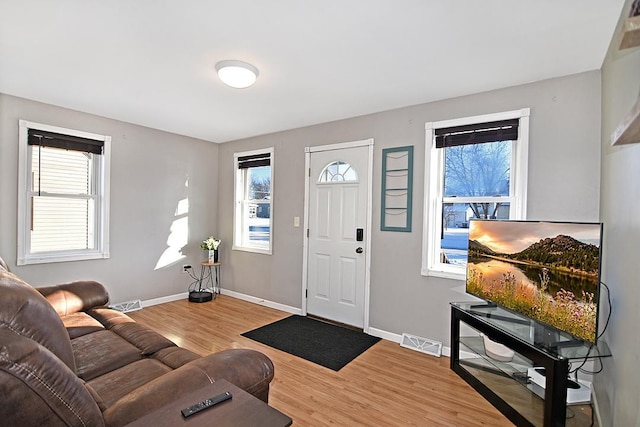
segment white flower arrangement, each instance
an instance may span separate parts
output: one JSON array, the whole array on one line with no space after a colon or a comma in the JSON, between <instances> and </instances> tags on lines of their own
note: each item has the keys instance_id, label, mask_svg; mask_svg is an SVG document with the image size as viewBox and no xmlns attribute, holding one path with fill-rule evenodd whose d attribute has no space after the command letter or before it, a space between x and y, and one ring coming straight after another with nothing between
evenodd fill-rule
<instances>
[{"instance_id":1,"label":"white flower arrangement","mask_svg":"<svg viewBox=\"0 0 640 427\"><path fill-rule=\"evenodd\" d=\"M217 250L220 244L221 244L221 240L213 237L209 237L203 241L200 246L203 250Z\"/></svg>"}]
</instances>

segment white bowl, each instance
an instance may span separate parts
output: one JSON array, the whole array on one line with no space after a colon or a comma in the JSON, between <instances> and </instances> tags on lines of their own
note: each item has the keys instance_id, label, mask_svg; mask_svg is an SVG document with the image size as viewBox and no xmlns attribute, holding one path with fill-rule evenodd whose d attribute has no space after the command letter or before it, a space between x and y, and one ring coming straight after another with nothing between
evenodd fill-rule
<instances>
[{"instance_id":1,"label":"white bowl","mask_svg":"<svg viewBox=\"0 0 640 427\"><path fill-rule=\"evenodd\" d=\"M484 344L485 352L487 356L495 360L503 362L508 362L512 360L515 353L514 351L507 347L490 339L485 335L481 334Z\"/></svg>"}]
</instances>

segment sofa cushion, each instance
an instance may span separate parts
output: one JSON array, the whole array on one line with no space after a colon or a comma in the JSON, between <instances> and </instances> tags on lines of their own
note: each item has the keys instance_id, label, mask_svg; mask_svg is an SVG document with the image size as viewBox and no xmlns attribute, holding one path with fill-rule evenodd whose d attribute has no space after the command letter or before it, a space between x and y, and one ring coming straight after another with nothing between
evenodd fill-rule
<instances>
[{"instance_id":1,"label":"sofa cushion","mask_svg":"<svg viewBox=\"0 0 640 427\"><path fill-rule=\"evenodd\" d=\"M6 328L22 336L32 339L46 348L62 360L74 372L75 366L73 352L68 334L58 314L41 294L32 287L4 269L0 269L0 328Z\"/></svg>"},{"instance_id":2,"label":"sofa cushion","mask_svg":"<svg viewBox=\"0 0 640 427\"><path fill-rule=\"evenodd\" d=\"M105 328L96 319L83 312L78 312L66 315L61 318L70 338L73 339L86 334L103 330Z\"/></svg>"},{"instance_id":3,"label":"sofa cushion","mask_svg":"<svg viewBox=\"0 0 640 427\"><path fill-rule=\"evenodd\" d=\"M164 348L177 346L174 343L146 326L136 323L120 323L110 328L110 332L116 334L135 346L139 349L144 356L148 356Z\"/></svg>"},{"instance_id":4,"label":"sofa cushion","mask_svg":"<svg viewBox=\"0 0 640 427\"><path fill-rule=\"evenodd\" d=\"M201 358L201 356L189 350L177 346L163 349L154 354L153 357L171 368L176 369L182 366L191 361Z\"/></svg>"},{"instance_id":5,"label":"sofa cushion","mask_svg":"<svg viewBox=\"0 0 640 427\"><path fill-rule=\"evenodd\" d=\"M107 408L123 397L139 387L171 371L171 368L156 360L152 359L143 359L130 364L89 381L88 383L99 396L106 408Z\"/></svg>"},{"instance_id":6,"label":"sofa cushion","mask_svg":"<svg viewBox=\"0 0 640 427\"><path fill-rule=\"evenodd\" d=\"M87 310L88 314L93 317L99 322L107 329L109 329L115 325L123 323L134 323L135 321L124 313L111 309L107 307L98 307Z\"/></svg>"},{"instance_id":7,"label":"sofa cushion","mask_svg":"<svg viewBox=\"0 0 640 427\"><path fill-rule=\"evenodd\" d=\"M186 394L221 379L225 379L266 402L268 401L268 385L273 377L273 364L267 356L254 350L246 349L230 349L197 359L161 376L134 390L110 406L103 414L106 425L110 427L120 427L132 422L141 417L174 401L176 396ZM214 418L211 425L215 425Z\"/></svg>"},{"instance_id":8,"label":"sofa cushion","mask_svg":"<svg viewBox=\"0 0 640 427\"><path fill-rule=\"evenodd\" d=\"M49 350L35 341L15 333L7 329L0 329L0 394L2 401L0 408L0 425L15 426L39 425L54 426L62 425L69 426L103 426L102 413L92 396L74 372Z\"/></svg>"},{"instance_id":9,"label":"sofa cushion","mask_svg":"<svg viewBox=\"0 0 640 427\"><path fill-rule=\"evenodd\" d=\"M119 427L124 426L174 401L176 396L184 395L214 382L215 381L200 368L187 364L180 368L167 373L134 390L116 402L103 412L105 424L110 427Z\"/></svg>"},{"instance_id":10,"label":"sofa cushion","mask_svg":"<svg viewBox=\"0 0 640 427\"><path fill-rule=\"evenodd\" d=\"M76 371L79 377L87 381L117 369L142 358L141 350L124 339L108 330L104 330L78 337L71 341L75 355L77 368Z\"/></svg>"}]
</instances>

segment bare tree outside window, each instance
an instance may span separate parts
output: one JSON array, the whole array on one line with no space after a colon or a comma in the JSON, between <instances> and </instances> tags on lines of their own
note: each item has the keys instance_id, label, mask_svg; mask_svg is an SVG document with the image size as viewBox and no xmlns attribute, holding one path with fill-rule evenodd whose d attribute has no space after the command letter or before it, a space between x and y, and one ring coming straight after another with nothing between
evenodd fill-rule
<instances>
[{"instance_id":1,"label":"bare tree outside window","mask_svg":"<svg viewBox=\"0 0 640 427\"><path fill-rule=\"evenodd\" d=\"M509 192L509 183L511 156L511 141L464 145L445 148L444 191L444 197L486 197L507 196ZM474 218L489 219L496 219L502 203L482 202L469 202Z\"/></svg>"},{"instance_id":2,"label":"bare tree outside window","mask_svg":"<svg viewBox=\"0 0 640 427\"><path fill-rule=\"evenodd\" d=\"M270 167L260 167L251 169L249 192L249 199L256 200L263 200L270 199L271 187L270 172L269 174Z\"/></svg>"},{"instance_id":3,"label":"bare tree outside window","mask_svg":"<svg viewBox=\"0 0 640 427\"><path fill-rule=\"evenodd\" d=\"M512 140L486 143L460 145L444 147L444 169L441 240L440 245L442 252L440 258L442 263L461 265L466 263L466 256L469 221L473 219L509 219L509 190L511 167Z\"/></svg>"}]
</instances>

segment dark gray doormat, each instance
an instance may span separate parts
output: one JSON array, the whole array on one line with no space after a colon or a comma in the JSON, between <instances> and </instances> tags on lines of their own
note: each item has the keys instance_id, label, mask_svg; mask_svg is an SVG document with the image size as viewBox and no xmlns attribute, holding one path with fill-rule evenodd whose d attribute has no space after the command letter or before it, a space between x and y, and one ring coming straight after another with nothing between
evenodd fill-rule
<instances>
[{"instance_id":1,"label":"dark gray doormat","mask_svg":"<svg viewBox=\"0 0 640 427\"><path fill-rule=\"evenodd\" d=\"M269 346L310 361L333 370L338 371L381 339L361 332L302 316L293 315L286 318L242 334L241 335Z\"/></svg>"}]
</instances>

